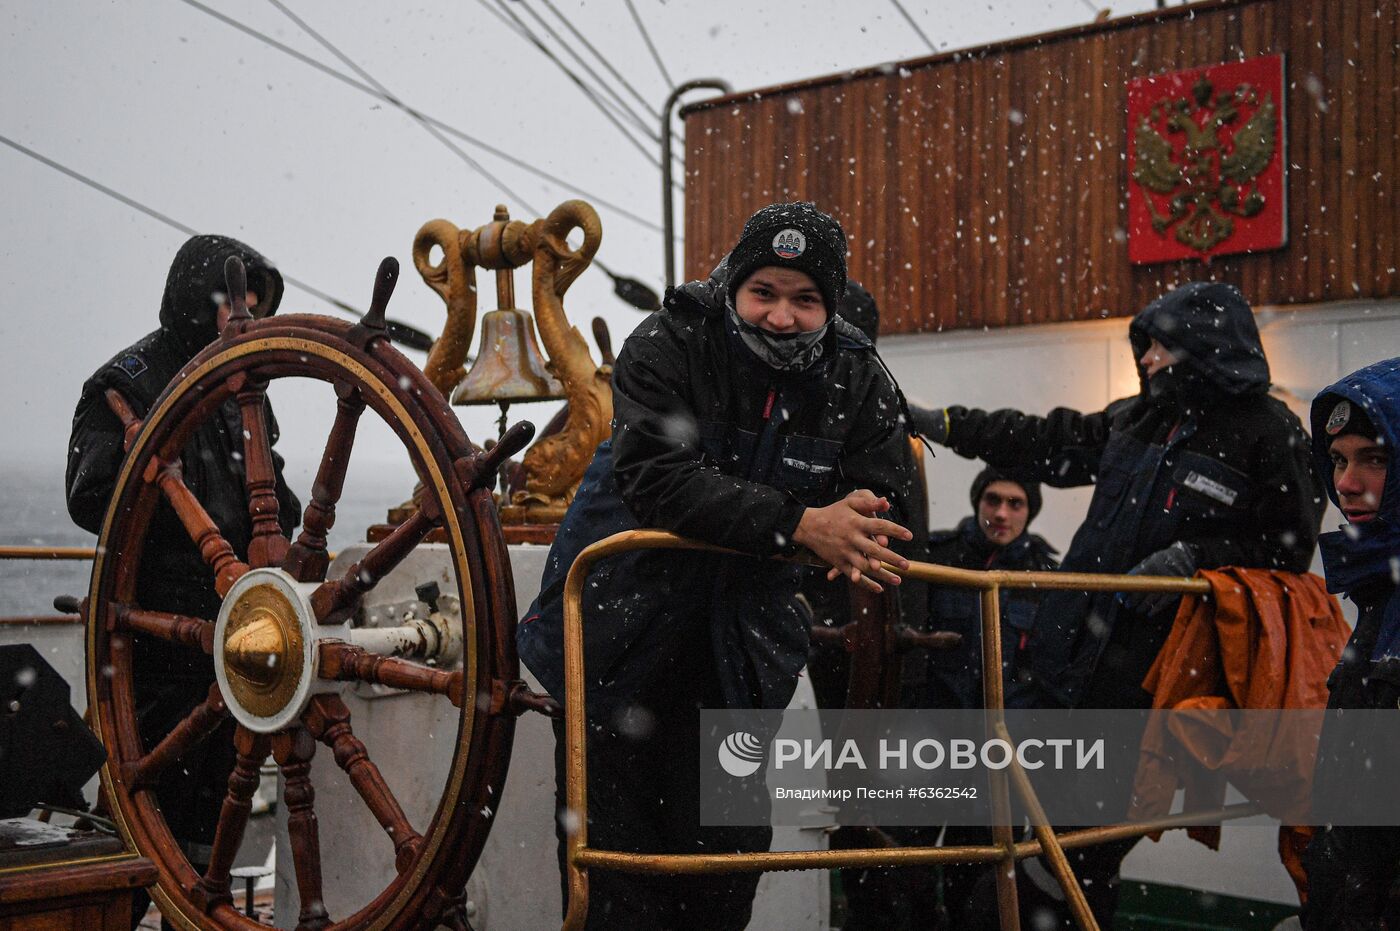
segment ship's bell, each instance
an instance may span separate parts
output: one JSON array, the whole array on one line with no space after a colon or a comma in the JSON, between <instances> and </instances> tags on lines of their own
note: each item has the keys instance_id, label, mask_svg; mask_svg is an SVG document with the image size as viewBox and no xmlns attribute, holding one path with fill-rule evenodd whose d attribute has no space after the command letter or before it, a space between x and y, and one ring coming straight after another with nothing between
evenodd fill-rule
<instances>
[{"instance_id":1,"label":"ship's bell","mask_svg":"<svg viewBox=\"0 0 1400 931\"><path fill-rule=\"evenodd\" d=\"M450 402L454 405L499 404L556 399L565 397L563 386L547 369L536 338L533 316L519 309L508 307L487 312L481 319L481 344L475 360L466 375L453 391Z\"/></svg>"}]
</instances>

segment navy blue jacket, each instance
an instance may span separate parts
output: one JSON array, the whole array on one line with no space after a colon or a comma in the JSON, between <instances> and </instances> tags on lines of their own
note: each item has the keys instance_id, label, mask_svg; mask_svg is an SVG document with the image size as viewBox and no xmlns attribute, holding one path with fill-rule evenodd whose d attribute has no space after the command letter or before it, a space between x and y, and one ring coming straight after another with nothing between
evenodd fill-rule
<instances>
[{"instance_id":1,"label":"navy blue jacket","mask_svg":"<svg viewBox=\"0 0 1400 931\"><path fill-rule=\"evenodd\" d=\"M66 491L68 511L76 525L99 534L125 454L123 426L106 402L106 392L114 388L143 418L189 360L217 338L217 309L225 290L224 262L234 254L244 262L249 290L259 296L258 316L275 314L283 292L283 281L274 266L248 246L223 236L201 235L187 240L171 263L159 313L160 328L115 355L85 382L74 414L67 461ZM191 434L180 456L183 480L237 554L245 554L252 532L243 456L243 422L236 400L229 399ZM162 498L154 508L140 560L136 585L137 600L142 607L213 619L221 604L212 572L172 507ZM150 669L160 676L189 675L213 681L209 657L151 638L138 638L135 655L138 670ZM283 457L272 451L281 529L291 535L300 522L301 505L283 478ZM269 402L263 402L270 444L278 441L278 428Z\"/></svg>"},{"instance_id":2,"label":"navy blue jacket","mask_svg":"<svg viewBox=\"0 0 1400 931\"><path fill-rule=\"evenodd\" d=\"M1400 359L1391 359L1359 370L1320 392L1312 405L1313 453L1328 496L1337 503L1329 449L1332 438L1325 424L1341 400L1365 410L1381 443L1392 451L1378 513L1372 521L1322 535L1319 540L1329 591L1343 594L1359 606L1358 623L1329 682L1329 708L1394 708L1400 693L1400 594L1395 583L1395 559L1400 556L1400 470L1394 453L1400 440Z\"/></svg>"},{"instance_id":3,"label":"navy blue jacket","mask_svg":"<svg viewBox=\"0 0 1400 931\"><path fill-rule=\"evenodd\" d=\"M808 622L793 600L800 580L798 567L759 558L787 552L804 508L828 504L860 486L891 498L894 521L921 529L925 516L907 508L917 475L894 383L878 363L867 338L838 317L824 339L824 355L803 373L781 374L762 363L742 344L725 308L722 284L713 279L669 291L663 310L650 316L626 339L613 375L614 423L612 439L600 446L551 548L539 596L527 611L517 634L521 658L551 694L563 700L562 593L567 572L582 548L619 530L650 527L737 550L749 556L653 551L614 556L595 567L584 592L585 660L590 714L602 713L627 700L674 662L714 662L727 706L777 708L787 705L808 652Z\"/></svg>"},{"instance_id":4,"label":"navy blue jacket","mask_svg":"<svg viewBox=\"0 0 1400 931\"><path fill-rule=\"evenodd\" d=\"M66 488L68 510L76 525L99 534L125 453L123 427L106 402L105 392L113 388L128 401L137 417L144 417L184 365L218 337L215 318L225 288L224 261L235 254L244 262L249 290L259 296L258 317L270 316L277 311L284 287L277 269L250 247L223 236L201 235L187 240L171 263L159 313L160 328L115 355L85 382L74 415L68 450ZM252 532L243 462L243 426L237 403L231 398L193 433L181 454L182 478L237 553L244 554ZM138 592L144 607L213 618L220 607L212 573L172 507L162 499L155 508L140 566ZM300 521L300 503L283 478L283 459L274 449L273 460L282 532L292 534ZM264 405L270 443L276 444L279 431L269 403Z\"/></svg>"},{"instance_id":5,"label":"navy blue jacket","mask_svg":"<svg viewBox=\"0 0 1400 931\"><path fill-rule=\"evenodd\" d=\"M1400 596L1395 581L1395 559L1400 556L1400 469L1394 454L1400 439L1400 359L1391 359L1352 373L1315 396L1311 414L1314 456L1329 497L1337 502L1329 449L1332 438L1325 427L1340 401L1363 409L1391 454L1377 515L1373 520L1322 535L1319 540L1329 591L1343 593L1360 608L1356 627L1328 681L1330 709L1395 709L1400 701ZM1305 929L1386 927L1388 891L1395 877L1400 830L1392 826L1362 827L1330 825L1317 831L1303 861L1308 871L1309 897L1302 916ZM1341 797L1375 799L1393 795L1394 743L1390 732L1368 733L1370 722L1348 716L1328 716L1320 736L1312 797L1319 802ZM1377 765L1357 766L1357 743ZM1315 811L1314 823L1322 824L1328 816Z\"/></svg>"},{"instance_id":6,"label":"navy blue jacket","mask_svg":"<svg viewBox=\"0 0 1400 931\"><path fill-rule=\"evenodd\" d=\"M1180 287L1150 304L1131 321L1130 338L1137 358L1155 337L1182 360L1132 397L1113 402L1102 412L1087 414L1061 408L1039 418L1008 410L994 412L949 408L949 447L1058 488L1094 483L1092 502L1060 568L1068 572L1127 573L1147 556L1180 540L1188 544L1200 569L1239 566L1306 572L1319 528L1324 501L1301 423L1283 404L1267 394L1269 370L1249 306L1231 285L1197 282ZM1024 670L1032 684L1008 695L1008 702L1030 707L1047 702L1068 707L1150 707L1150 695L1139 686L1171 626L1171 611L1145 617L1128 612L1111 593L1056 591L1042 596Z\"/></svg>"}]
</instances>

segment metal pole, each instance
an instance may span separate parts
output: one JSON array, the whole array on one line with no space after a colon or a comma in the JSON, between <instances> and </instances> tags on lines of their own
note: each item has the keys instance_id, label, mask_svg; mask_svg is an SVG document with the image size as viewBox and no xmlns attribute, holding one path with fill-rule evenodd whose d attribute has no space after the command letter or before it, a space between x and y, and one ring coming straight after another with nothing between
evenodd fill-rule
<instances>
[{"instance_id":1,"label":"metal pole","mask_svg":"<svg viewBox=\"0 0 1400 931\"><path fill-rule=\"evenodd\" d=\"M663 241L666 287L675 286L674 231L674 216L672 187L671 144L672 137L671 122L672 111L681 96L691 90L702 88L709 88L717 90L724 94L732 93L732 87L722 79L711 78L691 80L675 87L667 97L661 113L661 161L663 196Z\"/></svg>"},{"instance_id":2,"label":"metal pole","mask_svg":"<svg viewBox=\"0 0 1400 931\"><path fill-rule=\"evenodd\" d=\"M997 866L995 877L1001 931L1020 931L1019 908L1015 877L1016 861L1014 836L1011 822L1010 791L1005 771L993 771L989 776L992 811L992 831L994 845L1003 850L1003 857ZM1000 588L994 583L981 591L982 658L984 699L988 736L993 738L1004 726L1004 698L1002 674L1002 649L1000 637Z\"/></svg>"}]
</instances>

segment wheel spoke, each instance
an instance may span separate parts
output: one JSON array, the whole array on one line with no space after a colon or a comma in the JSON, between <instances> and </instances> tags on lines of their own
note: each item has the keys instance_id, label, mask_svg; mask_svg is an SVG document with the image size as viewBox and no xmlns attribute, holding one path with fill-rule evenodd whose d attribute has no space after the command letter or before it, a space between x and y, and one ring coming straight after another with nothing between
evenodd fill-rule
<instances>
[{"instance_id":1,"label":"wheel spoke","mask_svg":"<svg viewBox=\"0 0 1400 931\"><path fill-rule=\"evenodd\" d=\"M180 461L162 462L153 459L146 479L156 482L176 513L205 561L214 570L216 590L220 596L224 596L240 576L246 573L249 567L238 559L231 546L219 531L218 527L183 481Z\"/></svg>"},{"instance_id":2,"label":"wheel spoke","mask_svg":"<svg viewBox=\"0 0 1400 931\"><path fill-rule=\"evenodd\" d=\"M130 405L122 395L116 389L107 389L104 396L109 408L119 420L123 427L124 441L124 450L129 450L135 438L143 427L143 421L137 417Z\"/></svg>"},{"instance_id":3,"label":"wheel spoke","mask_svg":"<svg viewBox=\"0 0 1400 931\"><path fill-rule=\"evenodd\" d=\"M251 799L259 784L259 769L271 750L269 737L239 726L235 733L236 762L228 781L227 793L224 799L207 869L192 891L192 895L206 912L219 903L231 901L229 885L229 873L241 844L251 809Z\"/></svg>"},{"instance_id":4,"label":"wheel spoke","mask_svg":"<svg viewBox=\"0 0 1400 931\"><path fill-rule=\"evenodd\" d=\"M323 581L328 565L327 536L335 520L335 509L341 495L359 418L366 405L358 390L348 385L337 385L337 413L321 461L312 491L312 498L305 511L301 533L286 555L282 568L300 582Z\"/></svg>"},{"instance_id":5,"label":"wheel spoke","mask_svg":"<svg viewBox=\"0 0 1400 931\"><path fill-rule=\"evenodd\" d=\"M305 719L307 727L312 735L330 748L338 765L346 772L359 795L387 833L394 846L397 872L403 873L410 867L421 844L421 836L414 830L378 768L369 757L365 745L354 735L350 722L350 711L338 695L321 695L313 699Z\"/></svg>"},{"instance_id":6,"label":"wheel spoke","mask_svg":"<svg viewBox=\"0 0 1400 931\"><path fill-rule=\"evenodd\" d=\"M245 477L252 531L247 553L249 565L256 568L280 564L288 549L289 541L282 534L279 518L279 503L276 492L276 473L266 419L265 385L250 381L235 395L240 410L243 428L243 446Z\"/></svg>"},{"instance_id":7,"label":"wheel spoke","mask_svg":"<svg viewBox=\"0 0 1400 931\"><path fill-rule=\"evenodd\" d=\"M169 641L198 649L207 654L212 653L215 625L210 621L194 617L143 609L135 606L113 603L110 607L112 628L147 634Z\"/></svg>"},{"instance_id":8,"label":"wheel spoke","mask_svg":"<svg viewBox=\"0 0 1400 931\"><path fill-rule=\"evenodd\" d=\"M343 681L360 681L399 689L445 695L456 707L462 707L463 675L461 670L447 671L433 668L397 658L379 655L342 641L324 640L319 645L318 669L320 678Z\"/></svg>"},{"instance_id":9,"label":"wheel spoke","mask_svg":"<svg viewBox=\"0 0 1400 931\"><path fill-rule=\"evenodd\" d=\"M155 784L163 770L183 757L187 751L208 737L228 716L228 708L216 684L211 684L207 699L197 706L162 739L157 746L139 760L122 764L122 776L130 789L149 788Z\"/></svg>"},{"instance_id":10,"label":"wheel spoke","mask_svg":"<svg viewBox=\"0 0 1400 931\"><path fill-rule=\"evenodd\" d=\"M343 622L360 597L368 591L405 558L412 549L425 538L435 525L435 520L420 507L408 520L401 524L350 568L340 579L323 583L311 594L311 604L318 621L324 625Z\"/></svg>"},{"instance_id":11,"label":"wheel spoke","mask_svg":"<svg viewBox=\"0 0 1400 931\"><path fill-rule=\"evenodd\" d=\"M287 806L287 822L300 902L298 930L314 931L330 923L323 901L318 822L314 809L314 791L310 778L310 766L315 748L315 741L305 728L298 726L272 736L273 754L284 777L284 800Z\"/></svg>"}]
</instances>

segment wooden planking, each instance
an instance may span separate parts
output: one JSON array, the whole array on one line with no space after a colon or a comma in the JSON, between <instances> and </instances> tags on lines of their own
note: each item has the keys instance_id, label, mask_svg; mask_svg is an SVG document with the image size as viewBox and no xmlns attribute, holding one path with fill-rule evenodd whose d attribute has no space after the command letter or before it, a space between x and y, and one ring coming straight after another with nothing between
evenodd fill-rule
<instances>
[{"instance_id":1,"label":"wooden planking","mask_svg":"<svg viewBox=\"0 0 1400 931\"><path fill-rule=\"evenodd\" d=\"M992 46L706 102L687 108L686 274L703 276L732 244L750 212L773 200L809 198L841 219L851 242L851 273L881 299L884 332L912 332L1125 316L1179 281L1208 277L1235 282L1255 304L1305 303L1400 294L1400 233L1395 186L1400 100L1400 0L1219 0ZM1126 83L1134 77L1271 53L1286 55L1289 243L1283 250L1197 262L1129 266L1126 245Z\"/></svg>"}]
</instances>

